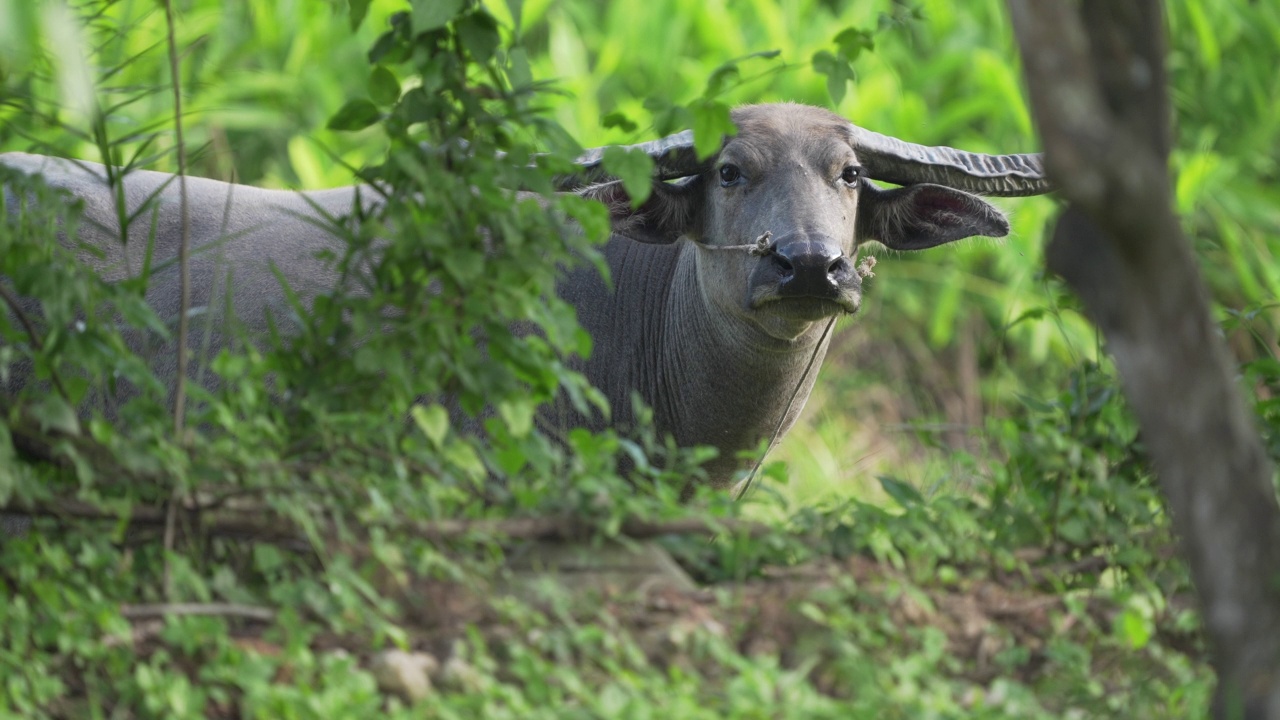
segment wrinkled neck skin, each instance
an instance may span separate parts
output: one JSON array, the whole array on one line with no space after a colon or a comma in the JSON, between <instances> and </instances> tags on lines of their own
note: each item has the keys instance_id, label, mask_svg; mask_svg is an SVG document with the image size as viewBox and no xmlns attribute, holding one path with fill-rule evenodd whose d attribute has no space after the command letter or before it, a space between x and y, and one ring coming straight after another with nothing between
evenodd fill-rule
<instances>
[{"instance_id":1,"label":"wrinkled neck skin","mask_svg":"<svg viewBox=\"0 0 1280 720\"><path fill-rule=\"evenodd\" d=\"M736 471L751 464L736 457L739 451L755 450L765 438L775 441L793 425L809 394L830 340L826 319L813 322L773 319L767 330L740 309L719 307L704 291L699 278L700 256L710 253L743 252L705 249L684 238L671 245L647 245L614 235L605 250L615 289L609 296L594 271L576 270L561 289L571 302L584 294L598 293L596 303L578 303L580 322L594 338L594 352L584 369L589 380L607 395L613 410L613 426L625 432L634 425L630 396L634 390L654 411L659 433L670 433L681 446L707 445L719 448L720 456L705 466L712 486L730 487ZM600 417L587 423L597 429L606 425ZM796 399L788 411L787 403L795 392Z\"/></svg>"}]
</instances>

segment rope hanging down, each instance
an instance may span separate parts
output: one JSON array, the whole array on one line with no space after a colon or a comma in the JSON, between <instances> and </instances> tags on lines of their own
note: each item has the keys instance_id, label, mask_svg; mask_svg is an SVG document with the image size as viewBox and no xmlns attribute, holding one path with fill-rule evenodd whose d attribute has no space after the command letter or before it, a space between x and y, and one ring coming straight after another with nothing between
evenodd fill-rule
<instances>
[{"instance_id":1,"label":"rope hanging down","mask_svg":"<svg viewBox=\"0 0 1280 720\"><path fill-rule=\"evenodd\" d=\"M768 453L776 444L782 432L783 427L806 380L816 364L818 354L825 344L836 320L835 315L828 320L819 341L815 345L805 369L792 392L787 404L777 422L765 450L757 460L748 475L739 484L735 491L734 500L742 500L750 489ZM744 245L724 247L716 249L748 249L754 255L765 255L773 251L773 246L768 244L771 233L765 231L754 245ZM875 276L873 270L877 262L875 257L867 256L860 261L856 269L859 274L864 280Z\"/></svg>"}]
</instances>

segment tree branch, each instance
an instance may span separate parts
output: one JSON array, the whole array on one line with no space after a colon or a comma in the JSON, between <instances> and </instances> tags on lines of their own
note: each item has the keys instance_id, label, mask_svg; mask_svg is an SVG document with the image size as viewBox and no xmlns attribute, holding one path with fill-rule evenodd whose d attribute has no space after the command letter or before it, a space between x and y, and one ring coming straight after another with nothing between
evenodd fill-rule
<instances>
[{"instance_id":1,"label":"tree branch","mask_svg":"<svg viewBox=\"0 0 1280 720\"><path fill-rule=\"evenodd\" d=\"M456 540L475 535L488 535L524 540L575 540L590 537L599 531L598 525L582 518L566 515L550 517L470 520L409 521L378 524L378 526L404 531L430 540ZM212 535L251 538L262 541L310 545L306 535L292 526L287 519L265 509L247 510L212 509L187 502L177 512L199 517L199 530ZM133 526L164 528L168 521L168 509L138 506L119 511L106 509L84 501L63 499L37 502L13 502L1 508L0 512L13 512L48 517L116 521L126 517ZM619 535L635 539L645 539L668 535L711 535L719 533L742 534L757 538L775 531L767 525L743 520L691 517L659 521L629 518L620 523Z\"/></svg>"},{"instance_id":2,"label":"tree branch","mask_svg":"<svg viewBox=\"0 0 1280 720\"><path fill-rule=\"evenodd\" d=\"M186 178L186 161L183 131L180 68L172 0L163 0L166 24L166 34L174 102L176 147L180 201L181 236L178 255L180 298L177 340L177 357L174 387L173 406L174 431L177 442L183 445L186 395L185 390L188 373L189 351L188 345L190 297L190 216ZM175 481L166 519L164 538L165 560L163 585L166 597L172 599L173 587L169 558L173 549L178 506L182 490L182 482Z\"/></svg>"},{"instance_id":3,"label":"tree branch","mask_svg":"<svg viewBox=\"0 0 1280 720\"><path fill-rule=\"evenodd\" d=\"M1274 581L1280 577L1280 510L1271 483L1272 469L1234 378L1234 364L1219 337L1189 243L1172 208L1167 160L1170 138L1165 84L1162 9L1157 0L1083 0L1079 3L1048 0L1008 0L1021 50L1033 112L1045 145L1047 170L1071 205L1058 220L1045 262L1079 294L1089 315L1102 330L1139 421L1195 581L1220 681L1214 711L1220 717L1280 717L1280 594Z\"/></svg>"},{"instance_id":4,"label":"tree branch","mask_svg":"<svg viewBox=\"0 0 1280 720\"><path fill-rule=\"evenodd\" d=\"M269 608L229 603L168 603L160 604L125 605L120 608L122 616L130 620L157 618L169 616L205 616L234 617L268 623L274 621L277 613Z\"/></svg>"}]
</instances>

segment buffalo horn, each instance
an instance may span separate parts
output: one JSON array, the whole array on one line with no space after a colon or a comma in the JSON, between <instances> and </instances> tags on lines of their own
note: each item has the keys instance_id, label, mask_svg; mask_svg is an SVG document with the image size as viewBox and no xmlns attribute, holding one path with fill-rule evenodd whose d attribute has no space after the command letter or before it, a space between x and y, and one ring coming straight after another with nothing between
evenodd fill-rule
<instances>
[{"instance_id":1,"label":"buffalo horn","mask_svg":"<svg viewBox=\"0 0 1280 720\"><path fill-rule=\"evenodd\" d=\"M854 147L870 178L900 185L933 183L981 195L996 196L1025 196L1043 194L1052 189L1045 175L1042 156L1038 154L989 155L958 150L950 147L917 145L851 125L854 136Z\"/></svg>"},{"instance_id":2,"label":"buffalo horn","mask_svg":"<svg viewBox=\"0 0 1280 720\"><path fill-rule=\"evenodd\" d=\"M996 196L1025 196L1043 194L1052 189L1045 175L1042 158L1039 154L992 155L963 151L948 147L917 145L851 125L854 146L869 178L900 185L934 183L981 195ZM664 181L698 174L710 168L710 160L699 160L694 149L692 131L686 131L663 138L626 147L644 152L654 159L656 178ZM606 147L586 150L576 161L583 170L582 175L559 179L560 189L567 190L607 178L601 166Z\"/></svg>"}]
</instances>

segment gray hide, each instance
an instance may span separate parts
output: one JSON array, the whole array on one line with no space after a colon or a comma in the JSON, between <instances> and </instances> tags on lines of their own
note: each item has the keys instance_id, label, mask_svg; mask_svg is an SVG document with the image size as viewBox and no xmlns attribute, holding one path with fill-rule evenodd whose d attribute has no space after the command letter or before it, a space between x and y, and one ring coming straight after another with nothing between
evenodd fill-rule
<instances>
[{"instance_id":1,"label":"gray hide","mask_svg":"<svg viewBox=\"0 0 1280 720\"><path fill-rule=\"evenodd\" d=\"M316 208L334 217L352 213L355 194L353 187L303 193L262 189L194 177L187 177L191 249L191 307L208 309L193 325L192 337L202 338L207 327L213 333L212 352L221 348L222 312L226 305L226 282L232 282L231 307L249 334L266 333L266 308L278 322L290 314L271 264L279 268L303 298L334 287L337 277L315 254L322 249L341 249L341 242L316 225L324 223ZM112 194L103 165L21 153L0 154L0 163L29 174L40 174L50 186L64 189L85 203L78 240L102 252L102 257L83 251L79 257L107 280L116 281L140 274L154 213L157 219L153 266L177 258L181 235L179 192L176 175L139 170L128 173L125 180L127 210L132 214L154 197L155 212L143 211L129 227L129 243L123 245ZM176 262L153 272L146 297L161 319L175 325L181 303ZM150 350L159 377L172 377L176 368L175 344Z\"/></svg>"},{"instance_id":2,"label":"gray hide","mask_svg":"<svg viewBox=\"0 0 1280 720\"><path fill-rule=\"evenodd\" d=\"M577 308L582 325L593 336L595 353L580 367L611 402L614 424L624 431L630 426L633 390L654 409L658 428L684 445L714 445L721 455L707 467L711 484L727 487L742 464L735 456L795 424L831 338L824 334L830 319L859 309L862 281L854 266L858 244L873 238L894 249L916 250L975 235L1004 236L1009 229L1002 214L983 200L935 181L989 194L1027 195L1046 191L1036 156L979 156L943 148L924 148L867 132L824 110L800 105L764 105L739 108L732 117L740 130L713 159L698 163L685 134L643 145L659 162L653 196L635 213L620 182L602 182L580 191L610 207L615 231L604 250L615 286L612 292L591 268L570 273L558 292ZM193 306L221 307L222 284L231 272L235 312L252 332L265 330L264 309L283 309L282 294L270 267L273 262L305 297L332 285L335 278L313 254L338 242L306 218L317 216L308 199L336 217L352 211L357 188L301 193L269 191L190 177ZM80 238L108 253L97 269L112 280L138 272L141 242L122 250L102 166L7 153L0 162L44 178L86 200L86 226ZM173 182L160 192L157 259L175 256L180 236L177 183ZM175 269L153 279L148 297L163 319L175 318L179 308ZM126 176L131 210L172 177L164 173L136 172ZM921 183L884 191L869 182L869 177ZM555 424L602 426L600 418L561 417ZM173 353L170 347L155 355L162 372L172 374ZM598 151L582 159L589 174L598 170ZM149 220L134 224L133 237L144 238Z\"/></svg>"}]
</instances>

